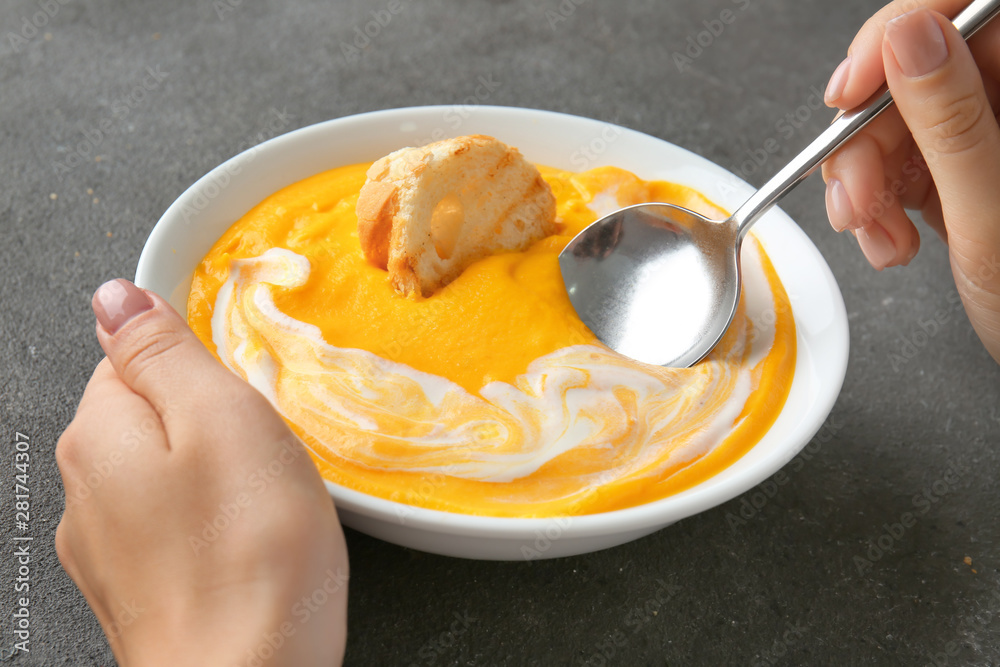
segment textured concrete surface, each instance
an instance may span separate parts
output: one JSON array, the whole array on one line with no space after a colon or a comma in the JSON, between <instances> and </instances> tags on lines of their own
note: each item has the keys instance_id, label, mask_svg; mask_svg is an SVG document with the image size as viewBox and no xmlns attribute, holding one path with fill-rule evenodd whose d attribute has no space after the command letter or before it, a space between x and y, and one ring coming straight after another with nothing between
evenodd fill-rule
<instances>
[{"instance_id":1,"label":"textured concrete surface","mask_svg":"<svg viewBox=\"0 0 1000 667\"><path fill-rule=\"evenodd\" d=\"M268 135L277 110L291 114L285 130L364 111L412 105L459 103L475 93L480 76L500 81L487 103L550 109L608 120L675 142L739 173L750 151L777 137L781 152L747 180L759 184L830 119L829 112L806 113L789 138L778 124L822 87L855 31L880 3L869 0L510 1L408 2L358 54L343 51L387 1L227 0L201 3L109 0L5 0L0 6L0 385L2 389L0 557L3 648L13 645L14 533L31 535L30 653L16 655L15 665L110 665L114 662L95 619L56 559L51 541L64 504L52 450L101 354L93 333L89 295L106 278L132 275L143 241L162 212L187 186L220 161ZM532 563L483 563L423 555L349 531L352 572L348 665L477 665L998 664L1000 655L998 452L1000 371L983 350L963 314L952 306L954 291L944 246L930 235L909 270L871 271L850 237L834 235L825 221L822 184L815 176L786 199L783 207L802 225L832 266L846 297L852 336L851 362L842 394L823 432L787 470L787 482L762 489L634 543L583 557ZM30 437L31 528L23 534L14 527L13 466L17 431ZM671 57L687 49L725 9L734 12L730 22L681 73ZM919 327L941 309L947 318L929 337ZM901 533L892 526L908 511L917 519ZM176 665L189 660L179 645Z\"/></svg>"}]
</instances>

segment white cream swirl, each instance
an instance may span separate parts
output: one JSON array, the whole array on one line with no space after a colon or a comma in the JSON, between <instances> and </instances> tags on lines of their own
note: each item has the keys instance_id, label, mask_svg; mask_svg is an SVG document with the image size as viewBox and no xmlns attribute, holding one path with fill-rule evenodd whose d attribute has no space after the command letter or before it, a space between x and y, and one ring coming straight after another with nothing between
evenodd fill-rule
<instances>
[{"instance_id":1,"label":"white cream swirl","mask_svg":"<svg viewBox=\"0 0 1000 667\"><path fill-rule=\"evenodd\" d=\"M303 431L320 458L338 457L375 470L440 473L483 482L507 482L529 476L573 449L578 459L571 475L603 480L673 468L708 452L732 430L754 386L749 368L769 350L774 331L757 330L749 360L742 359L747 331L743 322L730 358L711 359L691 369L670 369L641 365L598 346L577 345L538 358L513 383L490 382L476 396L455 383L359 349L338 348L327 343L318 327L288 317L275 304L274 293L304 285L310 272L309 260L286 249L272 248L256 258L235 260L213 306L212 337L222 361L267 396L280 412ZM751 248L744 268L752 275L756 250Z\"/></svg>"}]
</instances>

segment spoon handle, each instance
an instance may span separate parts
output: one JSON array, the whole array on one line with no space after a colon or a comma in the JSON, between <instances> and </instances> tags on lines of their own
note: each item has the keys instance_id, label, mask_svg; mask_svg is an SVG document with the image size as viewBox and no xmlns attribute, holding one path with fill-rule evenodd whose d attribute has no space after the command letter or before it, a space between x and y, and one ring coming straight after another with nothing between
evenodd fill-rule
<instances>
[{"instance_id":1,"label":"spoon handle","mask_svg":"<svg viewBox=\"0 0 1000 667\"><path fill-rule=\"evenodd\" d=\"M741 240L751 226L768 210L794 187L808 176L824 161L843 144L882 112L893 104L892 94L883 85L884 92L866 107L842 115L743 204L732 216L737 225L738 236ZM1000 0L974 0L954 19L954 24L964 38L968 38L992 19L1000 10Z\"/></svg>"}]
</instances>

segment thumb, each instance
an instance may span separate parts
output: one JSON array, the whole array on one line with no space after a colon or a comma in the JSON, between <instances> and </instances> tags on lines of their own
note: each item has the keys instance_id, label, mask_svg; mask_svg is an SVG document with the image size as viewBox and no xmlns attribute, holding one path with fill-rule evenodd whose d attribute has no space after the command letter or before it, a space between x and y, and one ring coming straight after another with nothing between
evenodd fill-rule
<instances>
[{"instance_id":1,"label":"thumb","mask_svg":"<svg viewBox=\"0 0 1000 667\"><path fill-rule=\"evenodd\" d=\"M996 186L1000 179L1000 130L985 91L982 76L967 45L953 24L940 14L926 9L919 9L887 22L883 45L883 58L888 84L901 114L926 161L939 195L953 255L975 260L976 264L996 253L1000 245L1000 226L995 215L1000 208L1000 195ZM970 265L961 269L974 272L981 268Z\"/></svg>"},{"instance_id":2,"label":"thumb","mask_svg":"<svg viewBox=\"0 0 1000 667\"><path fill-rule=\"evenodd\" d=\"M191 330L183 318L165 301L154 293L143 290L125 279L115 279L101 285L93 296L92 306L97 319L97 334L100 344L120 379L136 393L145 398L160 414L180 400L201 402L212 395L214 385L228 380L230 375L216 360Z\"/></svg>"}]
</instances>

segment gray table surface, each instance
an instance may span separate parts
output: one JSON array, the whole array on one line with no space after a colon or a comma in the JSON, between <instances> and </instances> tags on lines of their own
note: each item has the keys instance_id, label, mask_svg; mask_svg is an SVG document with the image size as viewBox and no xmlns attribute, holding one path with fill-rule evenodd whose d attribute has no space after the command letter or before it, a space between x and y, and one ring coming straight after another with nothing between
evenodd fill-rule
<instances>
[{"instance_id":1,"label":"gray table surface","mask_svg":"<svg viewBox=\"0 0 1000 667\"><path fill-rule=\"evenodd\" d=\"M286 129L380 108L463 102L485 76L498 82L487 103L548 109L611 121L676 143L745 176L757 185L828 122L831 113L807 109L815 85L821 90L858 27L880 4L869 0L510 1L407 1L361 52L348 60L343 49L389 1L229 0L186 2L103 0L4 0L0 7L0 373L2 432L0 641L11 647L14 597L13 450L17 431L31 437L31 653L16 656L16 665L109 665L115 663L93 615L57 561L52 538L63 508L62 488L52 452L101 353L94 336L89 296L107 278L133 275L139 251L158 217L187 186L224 159L268 135L276 110L290 114ZM783 203L833 267L848 306L852 344L846 385L827 423L778 488L761 489L628 545L585 556L538 562L476 562L418 553L348 530L352 569L348 665L478 665L999 664L1000 650L997 494L1000 369L986 354L960 309L955 311L946 248L930 233L911 268L873 272L849 235L834 235L825 219L822 181L813 176ZM775 137L781 149L757 174L741 168L750 153ZM672 58L698 40L707 23L718 31L682 72ZM789 137L779 124L798 109L802 120ZM920 326L941 310L946 318L928 337ZM901 532L893 526L908 511L918 518ZM188 663L182 645L175 664ZM729 24L713 23L728 9Z\"/></svg>"}]
</instances>

